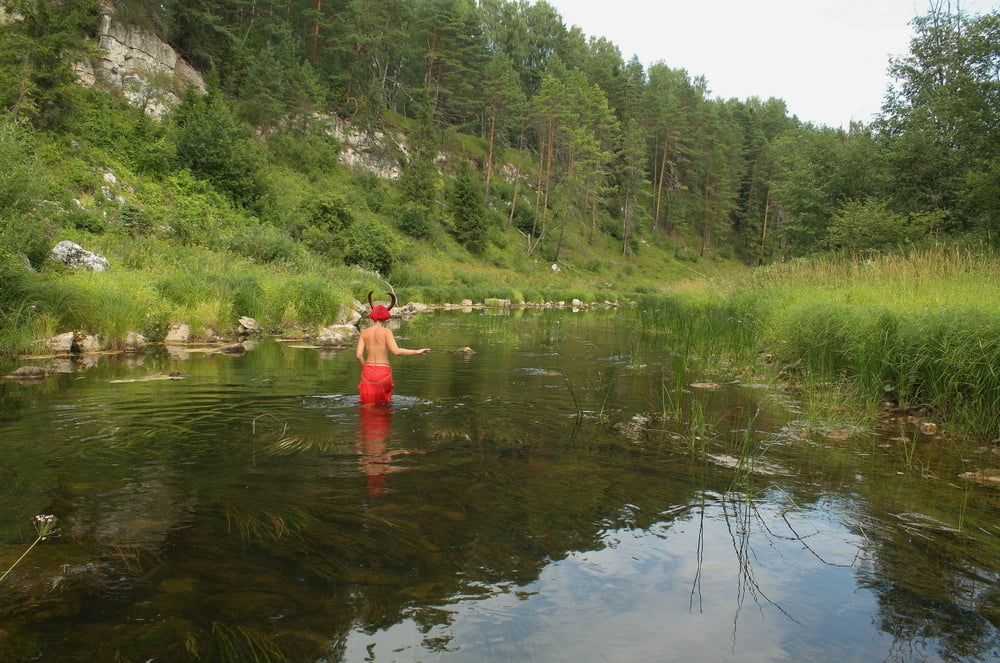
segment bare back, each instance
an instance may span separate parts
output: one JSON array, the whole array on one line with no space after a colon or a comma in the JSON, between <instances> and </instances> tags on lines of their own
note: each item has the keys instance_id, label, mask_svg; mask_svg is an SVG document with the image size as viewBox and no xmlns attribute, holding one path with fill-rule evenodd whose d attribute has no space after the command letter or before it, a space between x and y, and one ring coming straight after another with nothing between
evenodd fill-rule
<instances>
[{"instance_id":1,"label":"bare back","mask_svg":"<svg viewBox=\"0 0 1000 663\"><path fill-rule=\"evenodd\" d=\"M380 364L389 364L388 358L390 351L395 355L396 343L392 331L381 325L376 324L362 331L360 340L363 345L365 356L365 363Z\"/></svg>"},{"instance_id":2,"label":"bare back","mask_svg":"<svg viewBox=\"0 0 1000 663\"><path fill-rule=\"evenodd\" d=\"M355 354L359 364L374 364L389 365L388 354L407 356L425 354L431 351L428 347L417 350L398 347L392 331L379 323L375 323L370 327L362 331L358 341Z\"/></svg>"}]
</instances>

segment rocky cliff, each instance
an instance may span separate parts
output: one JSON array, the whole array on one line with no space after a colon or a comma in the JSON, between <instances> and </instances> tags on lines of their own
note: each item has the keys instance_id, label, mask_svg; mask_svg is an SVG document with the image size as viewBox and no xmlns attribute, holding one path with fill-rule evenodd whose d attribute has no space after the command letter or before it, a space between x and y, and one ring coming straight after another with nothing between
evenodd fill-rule
<instances>
[{"instance_id":1,"label":"rocky cliff","mask_svg":"<svg viewBox=\"0 0 1000 663\"><path fill-rule=\"evenodd\" d=\"M100 57L93 63L82 63L77 66L77 74L83 84L92 86L101 82L120 88L128 100L151 116L159 118L176 103L185 89L193 88L201 92L206 91L203 76L156 34L138 26L126 24L116 19L112 8L105 3L102 8L97 34L101 51Z\"/></svg>"}]
</instances>

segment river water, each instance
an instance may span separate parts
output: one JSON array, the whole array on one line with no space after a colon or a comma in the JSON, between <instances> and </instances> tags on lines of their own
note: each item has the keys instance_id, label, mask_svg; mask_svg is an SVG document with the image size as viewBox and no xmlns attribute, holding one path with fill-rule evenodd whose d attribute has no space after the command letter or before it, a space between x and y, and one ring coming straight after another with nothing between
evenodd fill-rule
<instances>
[{"instance_id":1,"label":"river water","mask_svg":"<svg viewBox=\"0 0 1000 663\"><path fill-rule=\"evenodd\" d=\"M729 382L724 374L692 375L690 382L719 382L718 390L689 388L668 398L676 339L634 330L626 313L436 313L405 323L396 332L402 346L435 348L431 355L395 361L396 398L391 408L360 408L355 397L358 372L351 350L333 352L269 340L242 356L157 351L133 358L106 357L36 385L0 385L0 573L32 543L35 514L57 515L59 534L39 543L0 586L0 660L557 661L831 661L1000 659L1000 490L960 480L960 473L1000 465L991 443L919 436L904 421L885 425L886 431L827 436L801 426L801 405L764 384ZM127 382L177 370L184 379ZM449 352L465 345L478 351L472 356Z\"/></svg>"}]
</instances>

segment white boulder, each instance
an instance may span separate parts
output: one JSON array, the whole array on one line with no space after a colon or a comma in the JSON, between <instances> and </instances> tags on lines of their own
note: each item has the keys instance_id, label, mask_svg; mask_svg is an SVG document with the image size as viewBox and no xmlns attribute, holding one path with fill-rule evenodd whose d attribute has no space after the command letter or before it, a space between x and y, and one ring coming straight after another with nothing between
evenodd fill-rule
<instances>
[{"instance_id":1,"label":"white boulder","mask_svg":"<svg viewBox=\"0 0 1000 663\"><path fill-rule=\"evenodd\" d=\"M186 344L190 341L190 327L186 324L178 324L170 327L164 339L165 344L181 345Z\"/></svg>"},{"instance_id":2,"label":"white boulder","mask_svg":"<svg viewBox=\"0 0 1000 663\"><path fill-rule=\"evenodd\" d=\"M73 269L85 269L96 272L101 272L110 269L110 264L105 257L89 251L71 241L63 241L54 246L51 252L51 258Z\"/></svg>"},{"instance_id":3,"label":"white boulder","mask_svg":"<svg viewBox=\"0 0 1000 663\"><path fill-rule=\"evenodd\" d=\"M72 331L49 338L47 342L48 349L54 354L70 354L73 349L75 335Z\"/></svg>"}]
</instances>

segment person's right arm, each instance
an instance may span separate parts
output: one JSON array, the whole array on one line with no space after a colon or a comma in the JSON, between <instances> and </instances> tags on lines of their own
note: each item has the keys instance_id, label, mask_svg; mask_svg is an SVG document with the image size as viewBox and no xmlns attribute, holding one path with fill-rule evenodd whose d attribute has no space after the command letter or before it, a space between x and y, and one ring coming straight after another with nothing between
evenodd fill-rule
<instances>
[{"instance_id":1,"label":"person's right arm","mask_svg":"<svg viewBox=\"0 0 1000 663\"><path fill-rule=\"evenodd\" d=\"M364 359L365 345L364 336L360 335L358 341L355 354L357 360L360 365L364 366Z\"/></svg>"},{"instance_id":2,"label":"person's right arm","mask_svg":"<svg viewBox=\"0 0 1000 663\"><path fill-rule=\"evenodd\" d=\"M424 348L417 350L402 348L398 346L393 334L391 330L387 329L387 347L393 355L400 356L410 356L424 354L430 352L430 348Z\"/></svg>"}]
</instances>

